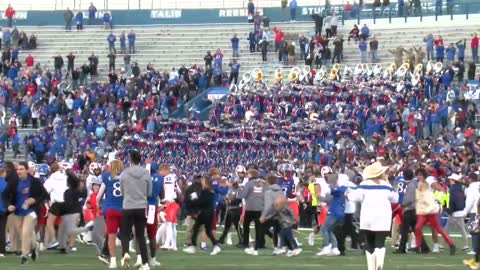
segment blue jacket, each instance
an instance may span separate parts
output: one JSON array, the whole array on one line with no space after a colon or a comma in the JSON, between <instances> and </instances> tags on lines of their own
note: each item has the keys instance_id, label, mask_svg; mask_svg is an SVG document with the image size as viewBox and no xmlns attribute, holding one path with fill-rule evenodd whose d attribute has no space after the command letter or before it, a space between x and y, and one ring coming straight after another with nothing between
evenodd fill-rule
<instances>
[{"instance_id":1,"label":"blue jacket","mask_svg":"<svg viewBox=\"0 0 480 270\"><path fill-rule=\"evenodd\" d=\"M94 18L97 10L94 6L90 6L88 10L89 16L89 18Z\"/></svg>"},{"instance_id":2,"label":"blue jacket","mask_svg":"<svg viewBox=\"0 0 480 270\"><path fill-rule=\"evenodd\" d=\"M446 59L450 61L452 61L455 59L455 55L456 49L454 47L450 47L445 50L447 54Z\"/></svg>"},{"instance_id":3,"label":"blue jacket","mask_svg":"<svg viewBox=\"0 0 480 270\"><path fill-rule=\"evenodd\" d=\"M232 49L238 49L239 47L239 39L238 37L235 37L231 38L231 41Z\"/></svg>"},{"instance_id":4,"label":"blue jacket","mask_svg":"<svg viewBox=\"0 0 480 270\"><path fill-rule=\"evenodd\" d=\"M2 194L6 188L7 187L7 183L3 177L0 177L0 195L2 195ZM5 213L7 209L6 203L4 202L3 197L4 196L0 196L0 213Z\"/></svg>"},{"instance_id":5,"label":"blue jacket","mask_svg":"<svg viewBox=\"0 0 480 270\"><path fill-rule=\"evenodd\" d=\"M107 38L108 43L111 44L111 45L115 43L116 39L116 38L113 34L109 34L109 36Z\"/></svg>"},{"instance_id":6,"label":"blue jacket","mask_svg":"<svg viewBox=\"0 0 480 270\"><path fill-rule=\"evenodd\" d=\"M77 24L82 24L83 22L83 12L78 12L75 16L75 20Z\"/></svg>"},{"instance_id":7,"label":"blue jacket","mask_svg":"<svg viewBox=\"0 0 480 270\"><path fill-rule=\"evenodd\" d=\"M449 202L447 213L451 214L454 212L463 210L465 207L465 200L466 200L464 191L461 184L460 183L456 183L450 187L449 196L450 197Z\"/></svg>"},{"instance_id":8,"label":"blue jacket","mask_svg":"<svg viewBox=\"0 0 480 270\"><path fill-rule=\"evenodd\" d=\"M433 36L428 36L424 38L424 41L427 48L433 48L434 46L434 40Z\"/></svg>"},{"instance_id":9,"label":"blue jacket","mask_svg":"<svg viewBox=\"0 0 480 270\"><path fill-rule=\"evenodd\" d=\"M328 215L334 216L335 218L339 219L343 219L345 215L345 196L344 194L348 187L342 186L331 189L331 193L332 197L329 206L328 211Z\"/></svg>"},{"instance_id":10,"label":"blue jacket","mask_svg":"<svg viewBox=\"0 0 480 270\"><path fill-rule=\"evenodd\" d=\"M255 12L255 7L253 2L249 2L247 6L248 13L253 15Z\"/></svg>"},{"instance_id":11,"label":"blue jacket","mask_svg":"<svg viewBox=\"0 0 480 270\"><path fill-rule=\"evenodd\" d=\"M362 40L363 41L360 41L358 46L359 46L360 51L366 51L367 49L367 44L366 42Z\"/></svg>"},{"instance_id":12,"label":"blue jacket","mask_svg":"<svg viewBox=\"0 0 480 270\"><path fill-rule=\"evenodd\" d=\"M367 36L369 36L369 28L367 26L363 26L360 31L361 34Z\"/></svg>"},{"instance_id":13,"label":"blue jacket","mask_svg":"<svg viewBox=\"0 0 480 270\"><path fill-rule=\"evenodd\" d=\"M125 35L121 34L119 39L120 41L120 45L121 47L125 47L126 45L126 39Z\"/></svg>"},{"instance_id":14,"label":"blue jacket","mask_svg":"<svg viewBox=\"0 0 480 270\"><path fill-rule=\"evenodd\" d=\"M135 33L129 33L127 37L128 39L129 44L134 44L136 39L136 37Z\"/></svg>"},{"instance_id":15,"label":"blue jacket","mask_svg":"<svg viewBox=\"0 0 480 270\"><path fill-rule=\"evenodd\" d=\"M297 4L296 0L292 0L289 5L290 10L295 10L297 8Z\"/></svg>"},{"instance_id":16,"label":"blue jacket","mask_svg":"<svg viewBox=\"0 0 480 270\"><path fill-rule=\"evenodd\" d=\"M443 45L440 45L436 47L436 57L444 57L444 51L445 49Z\"/></svg>"}]
</instances>

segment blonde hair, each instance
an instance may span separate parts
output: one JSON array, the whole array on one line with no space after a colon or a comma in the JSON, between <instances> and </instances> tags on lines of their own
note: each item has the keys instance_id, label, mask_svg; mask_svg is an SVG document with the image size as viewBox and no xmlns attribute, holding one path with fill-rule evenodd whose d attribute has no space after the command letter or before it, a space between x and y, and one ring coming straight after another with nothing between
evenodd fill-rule
<instances>
[{"instance_id":1,"label":"blonde hair","mask_svg":"<svg viewBox=\"0 0 480 270\"><path fill-rule=\"evenodd\" d=\"M124 167L124 165L122 161L116 159L109 161L109 168L111 176L114 177L118 176L123 169Z\"/></svg>"}]
</instances>

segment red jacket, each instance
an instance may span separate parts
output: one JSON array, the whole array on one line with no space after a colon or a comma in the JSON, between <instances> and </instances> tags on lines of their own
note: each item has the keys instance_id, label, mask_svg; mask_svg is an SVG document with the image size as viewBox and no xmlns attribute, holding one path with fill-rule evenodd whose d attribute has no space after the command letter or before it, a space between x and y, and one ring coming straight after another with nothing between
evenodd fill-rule
<instances>
[{"instance_id":1,"label":"red jacket","mask_svg":"<svg viewBox=\"0 0 480 270\"><path fill-rule=\"evenodd\" d=\"M276 42L281 41L284 36L283 32L281 30L277 30L275 33L275 40Z\"/></svg>"},{"instance_id":2,"label":"red jacket","mask_svg":"<svg viewBox=\"0 0 480 270\"><path fill-rule=\"evenodd\" d=\"M475 37L472 37L471 42L471 48L478 48L479 42L479 38L477 36L473 36Z\"/></svg>"},{"instance_id":3,"label":"red jacket","mask_svg":"<svg viewBox=\"0 0 480 270\"><path fill-rule=\"evenodd\" d=\"M27 56L25 59L25 63L27 67L30 67L34 65L34 58L31 56Z\"/></svg>"},{"instance_id":4,"label":"red jacket","mask_svg":"<svg viewBox=\"0 0 480 270\"><path fill-rule=\"evenodd\" d=\"M12 7L8 7L5 12L5 16L9 18L13 17L15 15L15 11Z\"/></svg>"}]
</instances>

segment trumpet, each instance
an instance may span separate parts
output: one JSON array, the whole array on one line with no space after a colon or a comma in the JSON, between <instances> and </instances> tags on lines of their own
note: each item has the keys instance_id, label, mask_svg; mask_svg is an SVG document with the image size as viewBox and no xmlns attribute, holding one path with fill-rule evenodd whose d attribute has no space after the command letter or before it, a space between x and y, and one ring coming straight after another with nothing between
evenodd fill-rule
<instances>
[{"instance_id":1,"label":"trumpet","mask_svg":"<svg viewBox=\"0 0 480 270\"><path fill-rule=\"evenodd\" d=\"M297 81L299 79L300 73L301 72L299 67L293 67L290 71L289 75L288 76L288 80L292 82L295 81Z\"/></svg>"},{"instance_id":2,"label":"trumpet","mask_svg":"<svg viewBox=\"0 0 480 270\"><path fill-rule=\"evenodd\" d=\"M275 72L275 81L277 82L281 82L283 78L283 72L281 67L278 67Z\"/></svg>"},{"instance_id":3,"label":"trumpet","mask_svg":"<svg viewBox=\"0 0 480 270\"><path fill-rule=\"evenodd\" d=\"M263 77L263 73L261 69L259 68L254 68L252 71L253 77L256 82L262 81Z\"/></svg>"},{"instance_id":4,"label":"trumpet","mask_svg":"<svg viewBox=\"0 0 480 270\"><path fill-rule=\"evenodd\" d=\"M299 80L302 81L308 80L309 75L310 77L310 72L311 70L309 66L305 66L301 72L299 76Z\"/></svg>"}]
</instances>

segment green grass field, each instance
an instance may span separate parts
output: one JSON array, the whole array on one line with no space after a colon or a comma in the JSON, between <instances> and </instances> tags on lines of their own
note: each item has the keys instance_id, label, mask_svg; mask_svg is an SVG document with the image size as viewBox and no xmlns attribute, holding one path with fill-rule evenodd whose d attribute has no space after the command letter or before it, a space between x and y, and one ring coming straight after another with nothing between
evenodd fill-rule
<instances>
[{"instance_id":1,"label":"green grass field","mask_svg":"<svg viewBox=\"0 0 480 270\"><path fill-rule=\"evenodd\" d=\"M322 257L314 256L321 239L316 239L316 247L306 247L307 232L300 232L304 250L299 257L271 256L271 249L261 250L258 257L247 255L241 250L227 245L218 256L211 256L206 252L198 250L195 255L188 255L180 251L159 251L159 260L163 265L158 269L175 269L224 270L245 269L249 270L264 269L275 270L286 269L290 270L299 269L310 269L359 270L366 269L365 257L358 252L347 252L347 256L341 257ZM99 262L96 258L95 249L90 246L78 245L78 252L66 255L58 254L54 251L42 252L36 262L30 262L26 265L19 265L20 257L8 256L0 259L0 270L32 269L45 270L65 269L69 270L96 269L107 269L107 266ZM455 256L448 255L448 251L439 254L419 255L415 254L397 255L391 254L390 244L388 241L388 250L384 270L401 270L405 269L414 270L444 270L467 269L462 263L462 259L469 257L459 250ZM183 243L182 239L184 234L179 231L179 243ZM236 241L235 235L232 241Z\"/></svg>"}]
</instances>

